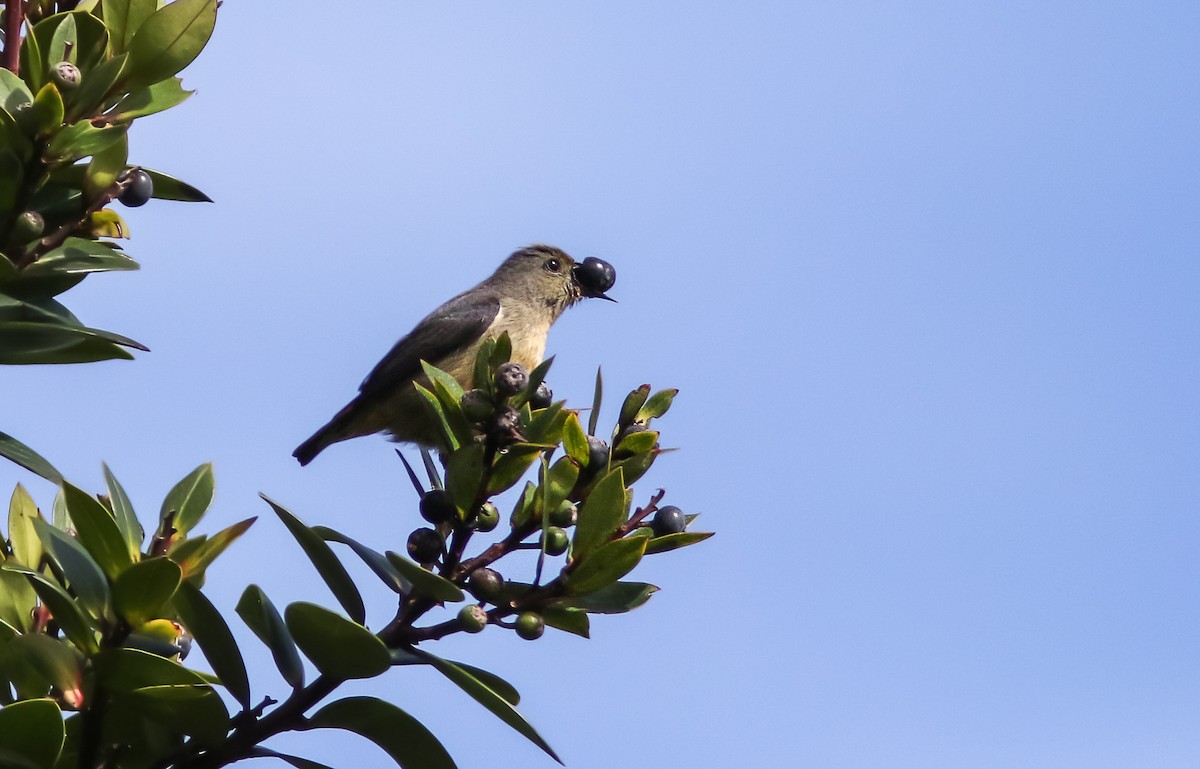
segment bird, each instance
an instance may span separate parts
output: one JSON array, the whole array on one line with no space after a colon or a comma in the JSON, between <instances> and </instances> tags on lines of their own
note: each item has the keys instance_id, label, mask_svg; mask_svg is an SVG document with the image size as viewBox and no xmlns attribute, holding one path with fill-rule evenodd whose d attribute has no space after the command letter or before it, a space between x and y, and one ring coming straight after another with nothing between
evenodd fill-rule
<instances>
[{"instance_id":1,"label":"bird","mask_svg":"<svg viewBox=\"0 0 1200 769\"><path fill-rule=\"evenodd\" d=\"M393 440L437 448L439 441L437 427L427 412L413 383L429 387L421 365L422 360L450 374L466 389L472 389L475 357L483 343L506 332L511 340L512 360L531 370L542 361L549 328L567 308L588 297L616 301L605 293L615 284L615 269L606 261L591 256L578 263L560 248L541 243L519 249L506 258L490 277L439 306L394 345L363 381L356 396L292 453L302 466L309 464L324 449L337 442L385 431Z\"/></svg>"}]
</instances>

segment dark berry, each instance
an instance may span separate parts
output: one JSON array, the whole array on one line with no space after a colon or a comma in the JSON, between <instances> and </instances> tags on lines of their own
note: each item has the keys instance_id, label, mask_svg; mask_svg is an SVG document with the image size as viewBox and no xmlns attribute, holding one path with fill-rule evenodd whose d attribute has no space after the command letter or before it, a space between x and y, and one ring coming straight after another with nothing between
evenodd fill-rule
<instances>
[{"instance_id":1,"label":"dark berry","mask_svg":"<svg viewBox=\"0 0 1200 769\"><path fill-rule=\"evenodd\" d=\"M80 83L82 78L80 70L72 63L68 61L61 61L54 65L51 71L51 78L61 91L71 90L77 87Z\"/></svg>"},{"instance_id":2,"label":"dark berry","mask_svg":"<svg viewBox=\"0 0 1200 769\"><path fill-rule=\"evenodd\" d=\"M496 370L495 375L496 388L500 395L506 397L514 395L524 389L528 382L528 376L524 368L520 363L509 362L500 365Z\"/></svg>"},{"instance_id":3,"label":"dark berry","mask_svg":"<svg viewBox=\"0 0 1200 769\"><path fill-rule=\"evenodd\" d=\"M511 443L522 439L519 413L510 407L504 407L495 414L491 428L491 433L503 442Z\"/></svg>"},{"instance_id":4,"label":"dark berry","mask_svg":"<svg viewBox=\"0 0 1200 769\"><path fill-rule=\"evenodd\" d=\"M138 207L143 205L151 199L153 194L153 182L149 174L140 169L135 169L126 176L127 185L118 198L121 203L129 207Z\"/></svg>"},{"instance_id":5,"label":"dark berry","mask_svg":"<svg viewBox=\"0 0 1200 769\"><path fill-rule=\"evenodd\" d=\"M407 542L407 548L411 557L419 563L426 564L434 562L441 555L444 543L442 537L434 530L430 528L418 528L409 535Z\"/></svg>"},{"instance_id":6,"label":"dark berry","mask_svg":"<svg viewBox=\"0 0 1200 769\"><path fill-rule=\"evenodd\" d=\"M543 543L546 554L554 556L560 555L566 551L569 545L569 539L566 533L561 527L555 526L549 526L544 530L543 539Z\"/></svg>"},{"instance_id":7,"label":"dark berry","mask_svg":"<svg viewBox=\"0 0 1200 769\"><path fill-rule=\"evenodd\" d=\"M595 436L588 436L589 452L589 456L587 466L590 469L601 469L607 464L609 456L609 446L604 440Z\"/></svg>"},{"instance_id":8,"label":"dark berry","mask_svg":"<svg viewBox=\"0 0 1200 769\"><path fill-rule=\"evenodd\" d=\"M615 284L616 276L615 270L609 262L593 257L587 257L572 270L576 281L580 286L584 296L610 299L604 294Z\"/></svg>"},{"instance_id":9,"label":"dark berry","mask_svg":"<svg viewBox=\"0 0 1200 769\"><path fill-rule=\"evenodd\" d=\"M446 490L440 489L435 489L427 492L422 496L420 503L420 514L427 521L435 525L452 520L457 516L457 509Z\"/></svg>"},{"instance_id":10,"label":"dark berry","mask_svg":"<svg viewBox=\"0 0 1200 769\"><path fill-rule=\"evenodd\" d=\"M500 517L499 511L494 504L490 502L486 502L481 507L476 517L474 525L476 530L480 532L489 532L495 529L499 523Z\"/></svg>"},{"instance_id":11,"label":"dark berry","mask_svg":"<svg viewBox=\"0 0 1200 769\"><path fill-rule=\"evenodd\" d=\"M539 638L543 635L545 627L545 623L542 617L535 612L527 611L520 614L516 621L516 631L519 637L526 640L535 640Z\"/></svg>"},{"instance_id":12,"label":"dark berry","mask_svg":"<svg viewBox=\"0 0 1200 769\"><path fill-rule=\"evenodd\" d=\"M469 421L477 423L486 420L494 410L494 405L485 391L478 389L473 389L463 394L461 401L461 406L464 414Z\"/></svg>"},{"instance_id":13,"label":"dark berry","mask_svg":"<svg viewBox=\"0 0 1200 769\"><path fill-rule=\"evenodd\" d=\"M553 402L553 392L543 380L538 386L533 394L528 401L531 408L535 410L548 408Z\"/></svg>"},{"instance_id":14,"label":"dark berry","mask_svg":"<svg viewBox=\"0 0 1200 769\"><path fill-rule=\"evenodd\" d=\"M25 211L18 216L14 224L13 232L16 239L20 241L27 241L38 237L44 232L45 226L44 218L37 211Z\"/></svg>"},{"instance_id":15,"label":"dark berry","mask_svg":"<svg viewBox=\"0 0 1200 769\"><path fill-rule=\"evenodd\" d=\"M572 526L577 522L578 514L577 506L569 500L564 500L555 510L550 513L549 521L552 525L564 528Z\"/></svg>"},{"instance_id":16,"label":"dark berry","mask_svg":"<svg viewBox=\"0 0 1200 769\"><path fill-rule=\"evenodd\" d=\"M470 633L477 633L483 630L486 626L488 622L488 617L486 611L481 607L477 605L469 605L460 610L458 614L458 621L463 630Z\"/></svg>"},{"instance_id":17,"label":"dark berry","mask_svg":"<svg viewBox=\"0 0 1200 769\"><path fill-rule=\"evenodd\" d=\"M678 507L668 505L658 509L651 523L651 528L656 537L683 532L686 528L687 520L685 515Z\"/></svg>"},{"instance_id":18,"label":"dark berry","mask_svg":"<svg viewBox=\"0 0 1200 769\"><path fill-rule=\"evenodd\" d=\"M483 567L473 571L468 579L467 588L471 595L481 601L496 603L495 599L500 597L504 588L504 577L493 569Z\"/></svg>"}]
</instances>

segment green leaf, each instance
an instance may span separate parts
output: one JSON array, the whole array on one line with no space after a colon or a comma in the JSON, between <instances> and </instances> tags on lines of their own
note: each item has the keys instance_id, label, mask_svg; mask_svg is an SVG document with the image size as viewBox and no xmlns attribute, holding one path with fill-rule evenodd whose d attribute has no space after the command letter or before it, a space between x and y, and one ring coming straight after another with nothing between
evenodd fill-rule
<instances>
[{"instance_id":1,"label":"green leaf","mask_svg":"<svg viewBox=\"0 0 1200 769\"><path fill-rule=\"evenodd\" d=\"M474 699L507 724L539 747L558 763L563 763L551 747L511 704L493 689L457 665L415 647L412 652L424 658L439 671Z\"/></svg>"},{"instance_id":2,"label":"green leaf","mask_svg":"<svg viewBox=\"0 0 1200 769\"><path fill-rule=\"evenodd\" d=\"M566 608L547 606L539 611L546 625L586 638L590 638L590 621L586 612L580 609Z\"/></svg>"},{"instance_id":3,"label":"green leaf","mask_svg":"<svg viewBox=\"0 0 1200 769\"><path fill-rule=\"evenodd\" d=\"M261 747L254 747L246 754L251 757L267 757L276 758L290 764L298 769L332 769L331 767L311 760Z\"/></svg>"},{"instance_id":4,"label":"green leaf","mask_svg":"<svg viewBox=\"0 0 1200 769\"><path fill-rule=\"evenodd\" d=\"M626 484L633 484L645 474L662 451L655 449L617 461L611 463L611 469L622 468Z\"/></svg>"},{"instance_id":5,"label":"green leaf","mask_svg":"<svg viewBox=\"0 0 1200 769\"><path fill-rule=\"evenodd\" d=\"M106 463L102 466L114 518L125 540L128 551L132 560L136 560L140 555L141 546L144 534L127 494Z\"/></svg>"},{"instance_id":6,"label":"green leaf","mask_svg":"<svg viewBox=\"0 0 1200 769\"><path fill-rule=\"evenodd\" d=\"M169 659L148 652L132 649L105 648L93 659L97 682L112 693L128 693L141 688L156 685L185 685L208 686L206 680L197 671L191 670Z\"/></svg>"},{"instance_id":7,"label":"green leaf","mask_svg":"<svg viewBox=\"0 0 1200 769\"><path fill-rule=\"evenodd\" d=\"M20 71L24 73L24 79L32 92L36 93L41 88L47 73L46 68L47 64L42 57L39 43L36 35L27 33L23 39L20 51Z\"/></svg>"},{"instance_id":8,"label":"green leaf","mask_svg":"<svg viewBox=\"0 0 1200 769\"><path fill-rule=\"evenodd\" d=\"M79 86L71 95L69 117L73 119L94 115L102 111L111 95L118 91L117 85L125 73L128 58L127 54L122 53L112 58L106 59L86 73Z\"/></svg>"},{"instance_id":9,"label":"green leaf","mask_svg":"<svg viewBox=\"0 0 1200 769\"><path fill-rule=\"evenodd\" d=\"M510 525L514 530L522 527L531 520L536 511L536 502L538 497L537 488L532 482L527 482L521 495L518 499L510 516Z\"/></svg>"},{"instance_id":10,"label":"green leaf","mask_svg":"<svg viewBox=\"0 0 1200 769\"><path fill-rule=\"evenodd\" d=\"M147 717L170 728L176 732L193 736L203 744L214 745L222 740L230 729L229 714L219 695L208 685L190 685L169 684L165 685L151 685L133 690L117 700L122 704L134 708Z\"/></svg>"},{"instance_id":11,"label":"green leaf","mask_svg":"<svg viewBox=\"0 0 1200 769\"><path fill-rule=\"evenodd\" d=\"M27 120L32 129L32 133L39 137L47 136L60 129L65 115L64 104L60 93L53 83L46 83L37 92L32 106L29 111Z\"/></svg>"},{"instance_id":12,"label":"green leaf","mask_svg":"<svg viewBox=\"0 0 1200 769\"><path fill-rule=\"evenodd\" d=\"M128 46L129 59L126 87L131 90L152 84L176 75L196 58L211 36L216 22L216 0L177 0L157 10L143 23L133 36Z\"/></svg>"},{"instance_id":13,"label":"green leaf","mask_svg":"<svg viewBox=\"0 0 1200 769\"><path fill-rule=\"evenodd\" d=\"M646 583L632 582L617 582L595 592L555 602L554 607L580 609L589 613L614 614L627 612L644 604L660 588Z\"/></svg>"},{"instance_id":14,"label":"green leaf","mask_svg":"<svg viewBox=\"0 0 1200 769\"><path fill-rule=\"evenodd\" d=\"M484 445L472 442L453 452L447 460L446 477L446 488L460 513L471 513L484 478Z\"/></svg>"},{"instance_id":15,"label":"green leaf","mask_svg":"<svg viewBox=\"0 0 1200 769\"><path fill-rule=\"evenodd\" d=\"M518 443L505 447L504 453L498 455L493 463L487 486L487 495L493 496L510 488L517 483L546 448L545 446L525 443Z\"/></svg>"},{"instance_id":16,"label":"green leaf","mask_svg":"<svg viewBox=\"0 0 1200 769\"><path fill-rule=\"evenodd\" d=\"M206 194L191 185L159 171L143 167L142 169L150 176L153 182L153 197L157 199L172 200L186 202L213 202Z\"/></svg>"},{"instance_id":17,"label":"green leaf","mask_svg":"<svg viewBox=\"0 0 1200 769\"><path fill-rule=\"evenodd\" d=\"M169 552L170 557L180 565L185 579L194 581L202 577L207 567L227 548L243 534L258 518L254 517L236 523L209 537L205 536L183 540Z\"/></svg>"},{"instance_id":18,"label":"green leaf","mask_svg":"<svg viewBox=\"0 0 1200 769\"><path fill-rule=\"evenodd\" d=\"M175 593L180 583L182 576L180 567L169 559L160 557L148 559L132 565L117 577L113 584L113 599L116 612L132 627L137 627L151 620L164 617L164 608Z\"/></svg>"},{"instance_id":19,"label":"green leaf","mask_svg":"<svg viewBox=\"0 0 1200 769\"><path fill-rule=\"evenodd\" d=\"M572 544L572 554L574 559L579 560L585 559L589 553L608 541L628 516L628 506L622 469L618 467L612 470L598 482L579 510L578 521Z\"/></svg>"},{"instance_id":20,"label":"green leaf","mask_svg":"<svg viewBox=\"0 0 1200 769\"><path fill-rule=\"evenodd\" d=\"M114 121L126 121L164 111L181 103L195 92L182 89L180 78L169 78L131 93L122 98L113 109L105 115L106 119Z\"/></svg>"},{"instance_id":21,"label":"green leaf","mask_svg":"<svg viewBox=\"0 0 1200 769\"><path fill-rule=\"evenodd\" d=\"M20 77L6 69L0 68L0 107L10 115L13 115L32 104L33 100L33 94Z\"/></svg>"},{"instance_id":22,"label":"green leaf","mask_svg":"<svg viewBox=\"0 0 1200 769\"><path fill-rule=\"evenodd\" d=\"M315 532L304 524L292 514L265 496L259 495L269 504L299 544L342 607L355 622L361 623L365 621L365 608L360 594L346 570L327 543Z\"/></svg>"},{"instance_id":23,"label":"green leaf","mask_svg":"<svg viewBox=\"0 0 1200 769\"><path fill-rule=\"evenodd\" d=\"M47 699L36 699L15 703L0 709L0 753L6 765L12 757L18 757L35 767L43 769L52 769L62 750L65 734L62 712L54 701Z\"/></svg>"},{"instance_id":24,"label":"green leaf","mask_svg":"<svg viewBox=\"0 0 1200 769\"><path fill-rule=\"evenodd\" d=\"M95 654L99 649L93 625L71 596L57 583L35 570L9 562L3 568L5 574L21 574L27 581L27 587L32 589L41 601L49 610L65 636L80 650L89 655ZM27 610L33 606L31 601Z\"/></svg>"},{"instance_id":25,"label":"green leaf","mask_svg":"<svg viewBox=\"0 0 1200 769\"><path fill-rule=\"evenodd\" d=\"M0 570L0 623L25 631L29 630L32 624L32 613L38 596L23 574L12 570L17 564L9 560Z\"/></svg>"},{"instance_id":26,"label":"green leaf","mask_svg":"<svg viewBox=\"0 0 1200 769\"><path fill-rule=\"evenodd\" d=\"M126 271L139 269L138 263L128 256L105 243L76 237L71 237L66 239L62 245L48 252L22 272L23 277L34 277L55 274L82 274L117 270Z\"/></svg>"},{"instance_id":27,"label":"green leaf","mask_svg":"<svg viewBox=\"0 0 1200 769\"><path fill-rule=\"evenodd\" d=\"M538 412L523 428L526 439L531 443L555 445L561 442L563 428L570 413L563 408L563 401L554 403L549 407Z\"/></svg>"},{"instance_id":28,"label":"green leaf","mask_svg":"<svg viewBox=\"0 0 1200 769\"><path fill-rule=\"evenodd\" d=\"M86 120L81 120L65 127L55 134L46 151L45 160L50 163L67 163L102 152L125 136L127 127L113 125L97 127Z\"/></svg>"},{"instance_id":29,"label":"green leaf","mask_svg":"<svg viewBox=\"0 0 1200 769\"><path fill-rule=\"evenodd\" d=\"M95 618L109 617L108 605L110 600L108 582L102 569L79 543L64 532L52 527L43 520L37 519L33 523L46 551L60 566L71 588L78 597L81 605Z\"/></svg>"},{"instance_id":30,"label":"green leaf","mask_svg":"<svg viewBox=\"0 0 1200 769\"><path fill-rule=\"evenodd\" d=\"M186 534L202 519L212 501L215 487L212 464L206 462L195 469L173 487L165 498L160 511L160 519L166 520L171 512L176 513L172 519L172 526L179 534Z\"/></svg>"},{"instance_id":31,"label":"green leaf","mask_svg":"<svg viewBox=\"0 0 1200 769\"><path fill-rule=\"evenodd\" d=\"M390 665L390 656L384 643L365 627L323 607L309 603L291 603L285 610L285 623L295 642L322 674L344 679L370 678L382 674Z\"/></svg>"},{"instance_id":32,"label":"green leaf","mask_svg":"<svg viewBox=\"0 0 1200 769\"><path fill-rule=\"evenodd\" d=\"M623 430L634 422L637 415L647 400L650 392L649 384L643 384L628 394L622 406L619 417L617 433Z\"/></svg>"},{"instance_id":33,"label":"green leaf","mask_svg":"<svg viewBox=\"0 0 1200 769\"><path fill-rule=\"evenodd\" d=\"M243 593L236 607L237 613L260 640L270 649L276 665L284 679L294 690L304 686L304 669L294 642L280 614L261 588L256 585L249 585Z\"/></svg>"},{"instance_id":34,"label":"green leaf","mask_svg":"<svg viewBox=\"0 0 1200 769\"><path fill-rule=\"evenodd\" d=\"M11 497L8 522L9 540L12 555L19 563L34 569L39 567L43 550L32 521L42 517L36 505L22 485L17 484ZM3 560L3 553L0 549L0 560Z\"/></svg>"},{"instance_id":35,"label":"green leaf","mask_svg":"<svg viewBox=\"0 0 1200 769\"><path fill-rule=\"evenodd\" d=\"M452 602L458 602L464 600L464 595L461 589L453 583L433 573L422 568L417 564L392 551L386 551L385 556L400 574L405 579L412 585L412 592L432 598L439 601Z\"/></svg>"},{"instance_id":36,"label":"green leaf","mask_svg":"<svg viewBox=\"0 0 1200 769\"><path fill-rule=\"evenodd\" d=\"M84 177L83 188L88 198L94 200L107 190L126 169L128 161L128 137L127 132L101 152L94 153L92 159L87 165ZM94 220L97 215L98 211L92 215Z\"/></svg>"},{"instance_id":37,"label":"green leaf","mask_svg":"<svg viewBox=\"0 0 1200 769\"><path fill-rule=\"evenodd\" d=\"M678 389L671 388L659 391L649 398L643 407L639 409L634 419L635 423L647 424L651 419L663 416L669 409L675 397L678 393Z\"/></svg>"},{"instance_id":38,"label":"green leaf","mask_svg":"<svg viewBox=\"0 0 1200 769\"><path fill-rule=\"evenodd\" d=\"M63 478L60 472L46 459L29 447L6 433L0 432L0 455L43 478L57 485L62 483Z\"/></svg>"},{"instance_id":39,"label":"green leaf","mask_svg":"<svg viewBox=\"0 0 1200 769\"><path fill-rule=\"evenodd\" d=\"M616 445L614 453L627 454L638 454L650 451L658 445L659 433L653 430L645 430L627 434L622 437Z\"/></svg>"},{"instance_id":40,"label":"green leaf","mask_svg":"<svg viewBox=\"0 0 1200 769\"><path fill-rule=\"evenodd\" d=\"M0 321L0 363L16 365L87 362L116 358L133 359L130 354L116 345L124 345L143 350L148 349L133 340L102 330L40 322Z\"/></svg>"},{"instance_id":41,"label":"green leaf","mask_svg":"<svg viewBox=\"0 0 1200 769\"><path fill-rule=\"evenodd\" d=\"M13 660L25 666L42 679L59 690L64 701L74 707L83 703L83 657L79 652L57 639L40 633L31 633L16 637L6 643L7 651L13 655Z\"/></svg>"},{"instance_id":42,"label":"green leaf","mask_svg":"<svg viewBox=\"0 0 1200 769\"><path fill-rule=\"evenodd\" d=\"M404 594L412 591L412 585L388 560L384 555L335 530L322 526L312 526L312 530L325 541L334 541L349 546L380 579L384 584L398 594Z\"/></svg>"},{"instance_id":43,"label":"green leaf","mask_svg":"<svg viewBox=\"0 0 1200 769\"><path fill-rule=\"evenodd\" d=\"M564 425L563 432L563 443L566 453L581 466L586 466L589 456L589 444L587 440L587 435L584 431L579 419L579 415L574 412L570 412Z\"/></svg>"},{"instance_id":44,"label":"green leaf","mask_svg":"<svg viewBox=\"0 0 1200 769\"><path fill-rule=\"evenodd\" d=\"M110 580L115 579L131 562L130 554L124 537L112 515L95 497L65 481L63 487L65 503L76 528L78 541L82 544Z\"/></svg>"},{"instance_id":45,"label":"green leaf","mask_svg":"<svg viewBox=\"0 0 1200 769\"><path fill-rule=\"evenodd\" d=\"M320 709L309 720L309 725L316 728L339 728L357 733L378 745L403 769L454 769L455 764L445 749L432 733L416 719L396 706L376 698L361 696L338 700Z\"/></svg>"},{"instance_id":46,"label":"green leaf","mask_svg":"<svg viewBox=\"0 0 1200 769\"><path fill-rule=\"evenodd\" d=\"M714 532L689 532L685 531L653 538L649 540L646 550L647 555L669 551L701 542L713 536Z\"/></svg>"},{"instance_id":47,"label":"green leaf","mask_svg":"<svg viewBox=\"0 0 1200 769\"><path fill-rule=\"evenodd\" d=\"M135 34L146 20L154 13L158 6L158 0L103 0L100 8L105 26L109 29L111 45L115 52L122 53L126 51Z\"/></svg>"},{"instance_id":48,"label":"green leaf","mask_svg":"<svg viewBox=\"0 0 1200 769\"><path fill-rule=\"evenodd\" d=\"M459 449L458 439L449 419L440 401L436 395L419 384L414 382L413 386L421 398L429 415L439 427L446 448L452 451Z\"/></svg>"},{"instance_id":49,"label":"green leaf","mask_svg":"<svg viewBox=\"0 0 1200 769\"><path fill-rule=\"evenodd\" d=\"M172 601L181 621L191 633L204 652L205 657L223 684L245 709L250 708L250 687L243 658L230 629L220 613L195 585L189 582L179 583Z\"/></svg>"},{"instance_id":50,"label":"green leaf","mask_svg":"<svg viewBox=\"0 0 1200 769\"><path fill-rule=\"evenodd\" d=\"M478 679L502 697L505 701L514 706L518 705L520 701L520 694L509 682L497 675L488 671L459 661L450 662ZM426 658L413 653L405 649L394 648L390 650L393 666L426 665L430 664Z\"/></svg>"},{"instance_id":51,"label":"green leaf","mask_svg":"<svg viewBox=\"0 0 1200 769\"><path fill-rule=\"evenodd\" d=\"M567 579L568 592L577 595L591 593L612 584L630 572L642 558L646 550L648 542L645 538L638 537L610 541L588 554L570 574Z\"/></svg>"},{"instance_id":52,"label":"green leaf","mask_svg":"<svg viewBox=\"0 0 1200 769\"><path fill-rule=\"evenodd\" d=\"M580 471L580 467L570 455L561 457L550 468L548 473L544 491L544 501L543 512L556 510L567 497L574 486Z\"/></svg>"}]
</instances>

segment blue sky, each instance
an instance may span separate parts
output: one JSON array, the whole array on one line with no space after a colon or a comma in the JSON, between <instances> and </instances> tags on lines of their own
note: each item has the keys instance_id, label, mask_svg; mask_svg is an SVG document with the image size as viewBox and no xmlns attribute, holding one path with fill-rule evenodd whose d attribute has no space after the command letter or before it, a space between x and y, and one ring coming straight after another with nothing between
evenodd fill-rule
<instances>
[{"instance_id":1,"label":"blue sky","mask_svg":"<svg viewBox=\"0 0 1200 769\"><path fill-rule=\"evenodd\" d=\"M574 769L619 766L975 767L1194 767L1200 756L1200 621L1198 614L1200 191L1200 8L1190 3L562 3L472 4L358 3L352 15L315 3L228 2L211 46L184 76L197 95L179 109L137 123L130 159L192 181L218 201L212 206L155 203L128 214L141 273L90 277L67 301L84 322L134 336L154 349L135 362L2 371L11 400L2 428L32 443L78 483L99 489L104 458L148 516L172 483L202 461L215 461L219 488L208 530L267 511L260 489L312 522L394 549L417 523L414 498L388 443L375 437L338 445L301 470L289 452L346 401L374 362L431 307L482 278L514 247L541 240L617 266L616 305L593 302L569 311L550 336L555 393L584 407L598 364L614 397L643 382L682 391L661 429L675 447L637 488L640 501L659 487L719 536L702 546L653 558L639 573L664 589L642 610L594 622L592 641L556 634L531 645L497 631L444 643L443 652L501 673L524 693L522 709ZM552 766L539 752L441 679L405 669L388 674L385 694L439 733L461 766ZM264 516L211 575L207 591L227 611L250 580L277 601L332 601L277 520ZM310 733L278 744L332 764L387 767L385 756L348 734ZM239 630L255 669L255 694L281 694L285 687L249 633ZM0 481L22 480L48 505L52 489L5 466ZM374 627L391 616L383 588L367 597Z\"/></svg>"}]
</instances>

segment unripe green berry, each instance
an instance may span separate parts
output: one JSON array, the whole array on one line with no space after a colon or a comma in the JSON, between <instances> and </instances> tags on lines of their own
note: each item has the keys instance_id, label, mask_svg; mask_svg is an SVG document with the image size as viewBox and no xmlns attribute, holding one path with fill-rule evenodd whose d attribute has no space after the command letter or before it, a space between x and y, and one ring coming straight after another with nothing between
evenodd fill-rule
<instances>
[{"instance_id":1,"label":"unripe green berry","mask_svg":"<svg viewBox=\"0 0 1200 769\"><path fill-rule=\"evenodd\" d=\"M469 421L476 423L486 420L492 413L495 406L485 391L478 389L466 391L461 399L461 406L464 414Z\"/></svg>"},{"instance_id":2,"label":"unripe green berry","mask_svg":"<svg viewBox=\"0 0 1200 769\"><path fill-rule=\"evenodd\" d=\"M506 397L514 395L524 389L528 382L528 375L521 363L507 362L498 366L495 372L495 380L497 392L502 396Z\"/></svg>"},{"instance_id":3,"label":"unripe green berry","mask_svg":"<svg viewBox=\"0 0 1200 769\"><path fill-rule=\"evenodd\" d=\"M658 509L651 523L651 527L655 536L664 536L682 532L686 529L687 521L685 514L678 507L668 505Z\"/></svg>"},{"instance_id":4,"label":"unripe green berry","mask_svg":"<svg viewBox=\"0 0 1200 769\"><path fill-rule=\"evenodd\" d=\"M407 549L411 557L419 563L426 564L434 562L441 555L444 544L442 537L434 530L430 528L418 528L409 535L407 542Z\"/></svg>"},{"instance_id":5,"label":"unripe green berry","mask_svg":"<svg viewBox=\"0 0 1200 769\"><path fill-rule=\"evenodd\" d=\"M550 513L549 521L552 525L565 528L576 524L578 517L578 509L576 505L569 500L563 500L555 510Z\"/></svg>"},{"instance_id":6,"label":"unripe green berry","mask_svg":"<svg viewBox=\"0 0 1200 769\"><path fill-rule=\"evenodd\" d=\"M65 91L72 90L80 85L82 77L80 70L72 63L68 61L61 61L54 65L51 70L51 78L58 87L60 91Z\"/></svg>"},{"instance_id":7,"label":"unripe green berry","mask_svg":"<svg viewBox=\"0 0 1200 769\"><path fill-rule=\"evenodd\" d=\"M547 408L553 403L553 392L543 380L538 386L528 401L531 409L537 410Z\"/></svg>"},{"instance_id":8,"label":"unripe green berry","mask_svg":"<svg viewBox=\"0 0 1200 769\"><path fill-rule=\"evenodd\" d=\"M475 529L480 532L489 532L495 529L499 523L500 517L499 511L493 503L489 502L485 502L480 508L475 521Z\"/></svg>"},{"instance_id":9,"label":"unripe green berry","mask_svg":"<svg viewBox=\"0 0 1200 769\"><path fill-rule=\"evenodd\" d=\"M44 232L45 226L44 218L37 211L25 211L18 216L14 224L13 232L16 239L20 241L27 241L38 237Z\"/></svg>"},{"instance_id":10,"label":"unripe green berry","mask_svg":"<svg viewBox=\"0 0 1200 769\"><path fill-rule=\"evenodd\" d=\"M493 569L483 567L472 572L468 580L467 587L468 591L478 600L493 603L502 595L504 587L504 577Z\"/></svg>"},{"instance_id":11,"label":"unripe green berry","mask_svg":"<svg viewBox=\"0 0 1200 769\"><path fill-rule=\"evenodd\" d=\"M569 545L569 539L565 531L561 528L557 526L549 526L544 530L543 539L544 550L546 554L554 556L560 555L566 551Z\"/></svg>"},{"instance_id":12,"label":"unripe green berry","mask_svg":"<svg viewBox=\"0 0 1200 769\"><path fill-rule=\"evenodd\" d=\"M448 492L443 489L433 489L423 495L420 502L420 514L427 521L435 525L452 520L457 516L457 509L450 497Z\"/></svg>"},{"instance_id":13,"label":"unripe green berry","mask_svg":"<svg viewBox=\"0 0 1200 769\"><path fill-rule=\"evenodd\" d=\"M488 622L488 617L486 611L481 607L477 605L469 605L462 608L457 616L459 623L463 630L470 633L477 633L483 630L486 626Z\"/></svg>"},{"instance_id":14,"label":"unripe green berry","mask_svg":"<svg viewBox=\"0 0 1200 769\"><path fill-rule=\"evenodd\" d=\"M539 638L543 635L545 627L545 623L542 617L535 612L527 611L520 614L516 621L516 631L519 637L526 640L535 640Z\"/></svg>"}]
</instances>

